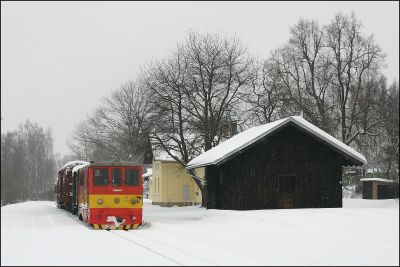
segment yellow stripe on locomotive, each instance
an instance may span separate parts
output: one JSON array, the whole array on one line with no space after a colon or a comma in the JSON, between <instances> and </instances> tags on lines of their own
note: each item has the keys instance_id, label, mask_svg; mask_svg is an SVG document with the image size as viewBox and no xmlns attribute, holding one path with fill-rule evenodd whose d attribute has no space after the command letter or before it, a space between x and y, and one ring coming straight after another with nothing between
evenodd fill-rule
<instances>
[{"instance_id":1,"label":"yellow stripe on locomotive","mask_svg":"<svg viewBox=\"0 0 400 267\"><path fill-rule=\"evenodd\" d=\"M143 202L142 195L107 195L103 194L101 195L90 195L89 198L89 202L90 208L142 208L143 204Z\"/></svg>"}]
</instances>

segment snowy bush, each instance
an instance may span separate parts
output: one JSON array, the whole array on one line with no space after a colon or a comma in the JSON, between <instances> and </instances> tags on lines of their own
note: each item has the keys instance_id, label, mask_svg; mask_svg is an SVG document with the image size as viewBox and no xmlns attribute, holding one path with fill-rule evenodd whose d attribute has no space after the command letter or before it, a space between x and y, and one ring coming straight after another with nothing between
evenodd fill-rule
<instances>
[{"instance_id":1,"label":"snowy bush","mask_svg":"<svg viewBox=\"0 0 400 267\"><path fill-rule=\"evenodd\" d=\"M356 186L355 185L352 185L348 186L344 186L342 187L343 193L343 198L362 198L362 194L358 192L360 190L356 190Z\"/></svg>"}]
</instances>

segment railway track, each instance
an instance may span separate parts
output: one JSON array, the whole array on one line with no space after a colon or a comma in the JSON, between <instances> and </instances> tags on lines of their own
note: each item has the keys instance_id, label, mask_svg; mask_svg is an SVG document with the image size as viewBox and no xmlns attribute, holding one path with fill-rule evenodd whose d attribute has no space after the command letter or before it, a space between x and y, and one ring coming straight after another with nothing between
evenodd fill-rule
<instances>
[{"instance_id":1,"label":"railway track","mask_svg":"<svg viewBox=\"0 0 400 267\"><path fill-rule=\"evenodd\" d=\"M145 236L141 234L136 231L125 231L120 233L115 231L108 231L111 233L125 240L148 250L156 254L173 262L178 265L184 266L185 265L193 265L193 259L197 261L196 265L211 265L215 266L219 264L217 264L197 255L178 248L172 246L163 242ZM165 253L161 253L150 247L156 247L162 248L163 251L168 251L170 255L175 255L175 258L179 258L179 261L175 259L170 256L165 255ZM185 264L186 261L181 259L190 259L191 261ZM131 238L127 237L131 235ZM143 245L144 242L147 245ZM148 245L149 242L152 245Z\"/></svg>"},{"instance_id":2,"label":"railway track","mask_svg":"<svg viewBox=\"0 0 400 267\"><path fill-rule=\"evenodd\" d=\"M193 258L198 259L198 260L209 264L214 266L218 266L218 264L214 263L203 257L196 255L192 253L179 248L177 248L168 244L164 242L147 237L143 235L137 231L129 231L125 233L136 236L134 237L136 238L138 236L142 238L155 244L159 245L168 249L173 250L185 255L188 255Z\"/></svg>"},{"instance_id":3,"label":"railway track","mask_svg":"<svg viewBox=\"0 0 400 267\"><path fill-rule=\"evenodd\" d=\"M155 254L172 262L177 265L182 266L186 265L170 257L158 252L157 251L153 249L143 245L138 242L128 238L113 231L106 231L118 237L139 247L149 251Z\"/></svg>"}]
</instances>

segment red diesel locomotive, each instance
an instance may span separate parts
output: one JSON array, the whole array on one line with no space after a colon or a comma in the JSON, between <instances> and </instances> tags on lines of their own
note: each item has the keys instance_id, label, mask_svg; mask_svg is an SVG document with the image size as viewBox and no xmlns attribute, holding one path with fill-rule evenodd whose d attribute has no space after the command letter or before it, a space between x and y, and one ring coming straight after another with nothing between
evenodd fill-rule
<instances>
[{"instance_id":1,"label":"red diesel locomotive","mask_svg":"<svg viewBox=\"0 0 400 267\"><path fill-rule=\"evenodd\" d=\"M131 162L109 161L107 162L92 162L86 165L82 164L74 167L71 172L72 180L72 186L71 191L72 199L71 204L73 208L76 202L76 212L79 219L92 225L96 229L137 229L142 223L142 210L143 202L142 195L143 191L142 182L142 169L141 165Z\"/></svg>"}]
</instances>

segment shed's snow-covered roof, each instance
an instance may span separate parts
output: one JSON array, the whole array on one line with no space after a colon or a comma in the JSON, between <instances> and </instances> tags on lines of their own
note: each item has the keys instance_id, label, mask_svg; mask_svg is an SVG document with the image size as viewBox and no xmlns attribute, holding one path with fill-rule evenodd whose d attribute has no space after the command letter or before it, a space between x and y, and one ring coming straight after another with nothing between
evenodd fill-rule
<instances>
[{"instance_id":1,"label":"shed's snow-covered roof","mask_svg":"<svg viewBox=\"0 0 400 267\"><path fill-rule=\"evenodd\" d=\"M262 138L274 132L274 131L291 122L303 129L307 132L324 141L353 159L363 164L367 163L365 157L352 148L348 146L322 130L307 121L301 117L297 116L292 116L287 118L282 119L266 124L248 129L236 135L215 147L205 152L192 160L188 163L186 168L190 169L210 165L217 165L225 159Z\"/></svg>"},{"instance_id":2,"label":"shed's snow-covered roof","mask_svg":"<svg viewBox=\"0 0 400 267\"><path fill-rule=\"evenodd\" d=\"M360 181L378 181L383 182L394 183L397 182L392 180L381 178L361 178Z\"/></svg>"},{"instance_id":3,"label":"shed's snow-covered roof","mask_svg":"<svg viewBox=\"0 0 400 267\"><path fill-rule=\"evenodd\" d=\"M79 160L74 160L76 161L70 161L65 164L61 167L59 171L60 171L65 168L68 167L75 167L77 165L89 164L88 162Z\"/></svg>"}]
</instances>

